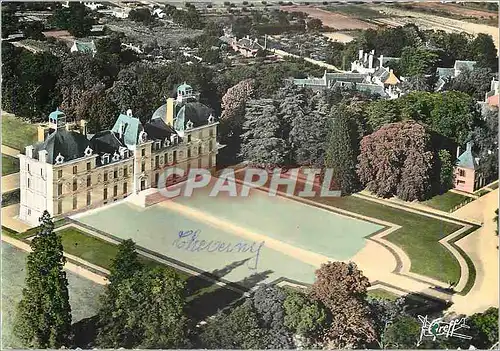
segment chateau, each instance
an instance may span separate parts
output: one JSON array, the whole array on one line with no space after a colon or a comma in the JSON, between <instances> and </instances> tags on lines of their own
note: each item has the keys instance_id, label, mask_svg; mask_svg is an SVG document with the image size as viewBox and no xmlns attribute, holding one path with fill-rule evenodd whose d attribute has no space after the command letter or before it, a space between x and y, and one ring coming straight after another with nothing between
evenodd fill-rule
<instances>
[{"instance_id":1,"label":"chateau","mask_svg":"<svg viewBox=\"0 0 500 351\"><path fill-rule=\"evenodd\" d=\"M160 173L167 167L180 167L187 173L191 167L209 169L213 174L216 164L216 157L219 146L216 140L218 122L212 114L211 109L197 101L198 97L190 85L182 84L177 89L177 98L168 98L166 103L158 108L148 122L144 124L128 110L126 114L120 114L111 130L104 130L92 135L87 133L87 125L83 120L78 123L67 121L67 117L62 111L56 110L50 114L48 123L38 127L38 144L27 146L24 155L20 155L20 208L19 219L36 226L44 210L48 210L51 215L55 217L105 205L141 191L159 186ZM169 185L184 179L167 179Z\"/></svg>"}]
</instances>

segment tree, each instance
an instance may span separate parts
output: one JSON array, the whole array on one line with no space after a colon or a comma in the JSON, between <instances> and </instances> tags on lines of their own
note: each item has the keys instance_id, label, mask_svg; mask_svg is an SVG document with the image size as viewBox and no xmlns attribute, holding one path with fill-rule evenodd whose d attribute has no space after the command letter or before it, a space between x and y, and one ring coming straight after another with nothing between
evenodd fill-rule
<instances>
[{"instance_id":1,"label":"tree","mask_svg":"<svg viewBox=\"0 0 500 351\"><path fill-rule=\"evenodd\" d=\"M460 91L466 93L474 98L479 101L484 99L485 94L490 90L490 85L492 76L492 72L490 68L476 68L472 70L466 70L462 72L455 78L451 80L450 90Z\"/></svg>"},{"instance_id":2,"label":"tree","mask_svg":"<svg viewBox=\"0 0 500 351\"><path fill-rule=\"evenodd\" d=\"M27 274L21 300L18 304L14 330L19 339L29 348L59 348L63 346L68 346L71 330L71 308L69 302L68 283L64 269L65 260L61 240L58 234L54 232L54 225L48 211L45 211L40 219L41 224L38 234L30 243L32 250L27 259Z\"/></svg>"},{"instance_id":3,"label":"tree","mask_svg":"<svg viewBox=\"0 0 500 351\"><path fill-rule=\"evenodd\" d=\"M285 311L283 306L286 296L285 291L276 286L264 285L257 289L251 299L252 302L259 321L259 327L265 331L263 338L263 341L267 348L274 349L290 349L294 348L294 345L291 332L285 327Z\"/></svg>"},{"instance_id":4,"label":"tree","mask_svg":"<svg viewBox=\"0 0 500 351\"><path fill-rule=\"evenodd\" d=\"M490 34L479 33L470 44L469 51L476 62L477 60L477 67L490 68L495 71L496 71L498 67L498 63L497 50Z\"/></svg>"},{"instance_id":5,"label":"tree","mask_svg":"<svg viewBox=\"0 0 500 351\"><path fill-rule=\"evenodd\" d=\"M400 70L401 70L400 74L406 77L421 76L434 73L436 70L438 59L438 55L434 52L426 49L422 47L406 47L402 50L401 59L399 63Z\"/></svg>"},{"instance_id":6,"label":"tree","mask_svg":"<svg viewBox=\"0 0 500 351\"><path fill-rule=\"evenodd\" d=\"M331 123L329 141L326 152L325 167L333 170L333 179L340 187L342 194L347 195L359 190L360 184L356 171L357 157L359 153L359 148L358 137L356 127L352 120L354 117L347 101L343 101L332 109Z\"/></svg>"},{"instance_id":7,"label":"tree","mask_svg":"<svg viewBox=\"0 0 500 351\"><path fill-rule=\"evenodd\" d=\"M390 197L396 195L406 201L421 199L428 195L431 186L430 181L433 165L433 153L430 148L430 137L423 125L410 121L387 124L375 132L364 137L361 142L361 149L357 171L361 181L369 190L382 197Z\"/></svg>"},{"instance_id":8,"label":"tree","mask_svg":"<svg viewBox=\"0 0 500 351\"><path fill-rule=\"evenodd\" d=\"M265 99L261 100L256 100L248 101L245 114L245 121L243 124L241 155L254 166L263 168L270 167L272 168L284 165L288 159L288 151L286 141L280 137L280 121L277 115L277 110L273 100Z\"/></svg>"},{"instance_id":9,"label":"tree","mask_svg":"<svg viewBox=\"0 0 500 351\"><path fill-rule=\"evenodd\" d=\"M225 94L222 98L221 106L223 110L221 116L221 122L226 123L228 127L228 130L238 134L241 130L242 124L244 119L246 103L253 94L254 86L254 79L245 79L227 90Z\"/></svg>"},{"instance_id":10,"label":"tree","mask_svg":"<svg viewBox=\"0 0 500 351\"><path fill-rule=\"evenodd\" d=\"M381 127L387 124L397 122L401 119L398 103L394 100L376 100L369 103L366 108L367 121L372 131L376 131Z\"/></svg>"},{"instance_id":11,"label":"tree","mask_svg":"<svg viewBox=\"0 0 500 351\"><path fill-rule=\"evenodd\" d=\"M68 8L58 7L49 19L49 23L58 28L68 30L73 35L77 37L83 37L89 35L92 27L95 21L92 17L90 12L83 3L75 2L70 2Z\"/></svg>"},{"instance_id":12,"label":"tree","mask_svg":"<svg viewBox=\"0 0 500 351\"><path fill-rule=\"evenodd\" d=\"M6 38L10 35L16 33L19 27L19 23L18 18L15 14L16 10L16 5L13 3L2 3L1 9L2 31L2 38Z\"/></svg>"},{"instance_id":13,"label":"tree","mask_svg":"<svg viewBox=\"0 0 500 351\"><path fill-rule=\"evenodd\" d=\"M404 305L405 301L404 298L400 298L394 301L380 298L368 298L370 308L379 347L383 349L388 347L383 343L386 342L386 332L396 318L404 314Z\"/></svg>"},{"instance_id":14,"label":"tree","mask_svg":"<svg viewBox=\"0 0 500 351\"><path fill-rule=\"evenodd\" d=\"M307 338L316 339L326 326L327 326L328 316L326 309L320 302L311 300L303 293L292 289L288 289L286 298L283 303L283 307L285 312L284 321L285 326L294 333Z\"/></svg>"},{"instance_id":15,"label":"tree","mask_svg":"<svg viewBox=\"0 0 500 351\"><path fill-rule=\"evenodd\" d=\"M187 319L184 313L185 301L184 292L185 284L173 269L166 268L144 268L135 272L132 277L124 277L114 281L113 295L114 299L110 314L99 330L98 343L100 347L125 348L147 348L164 349L186 347ZM127 266L120 268L128 271L131 267Z\"/></svg>"},{"instance_id":16,"label":"tree","mask_svg":"<svg viewBox=\"0 0 500 351\"><path fill-rule=\"evenodd\" d=\"M212 319L208 321L200 336L202 347L212 349L261 349L267 347L262 339L264 332L259 326L257 315L253 307L251 302L247 300L241 305L232 309L229 313L225 312L220 312Z\"/></svg>"},{"instance_id":17,"label":"tree","mask_svg":"<svg viewBox=\"0 0 500 351\"><path fill-rule=\"evenodd\" d=\"M473 145L478 149L478 156L480 157L481 161L479 165L479 170L487 181L498 178L498 108L489 108L485 113L481 122L482 123L477 124L472 134Z\"/></svg>"},{"instance_id":18,"label":"tree","mask_svg":"<svg viewBox=\"0 0 500 351\"><path fill-rule=\"evenodd\" d=\"M440 182L440 188L441 192L445 192L449 189L453 187L454 181L454 167L455 163L449 151L443 149L438 151L438 159L440 179L439 184Z\"/></svg>"},{"instance_id":19,"label":"tree","mask_svg":"<svg viewBox=\"0 0 500 351\"><path fill-rule=\"evenodd\" d=\"M467 324L471 326L471 331L470 335L474 338L469 342L479 349L487 349L492 347L499 339L498 312L498 308L494 307L491 307L482 313L477 313L469 317Z\"/></svg>"},{"instance_id":20,"label":"tree","mask_svg":"<svg viewBox=\"0 0 500 351\"><path fill-rule=\"evenodd\" d=\"M147 8L135 8L137 9L132 9L129 14L129 18L134 21L137 22L141 22L147 25L153 22L154 20L150 10Z\"/></svg>"},{"instance_id":21,"label":"tree","mask_svg":"<svg viewBox=\"0 0 500 351\"><path fill-rule=\"evenodd\" d=\"M135 243L130 239L123 242L119 245L117 254L111 263L109 280L110 282L101 298L101 306L98 314L99 320L98 324L99 328L96 343L104 347L120 345L127 342L125 338L129 337L124 332L127 321L116 317L116 313L120 309L117 298L120 289L120 284L124 281L131 280L135 274L141 271L142 266L138 259L138 256L135 250Z\"/></svg>"},{"instance_id":22,"label":"tree","mask_svg":"<svg viewBox=\"0 0 500 351\"><path fill-rule=\"evenodd\" d=\"M420 336L421 326L419 322L413 317L405 315L401 315L396 317L393 321L387 328L382 340L385 347L389 349L415 349Z\"/></svg>"},{"instance_id":23,"label":"tree","mask_svg":"<svg viewBox=\"0 0 500 351\"><path fill-rule=\"evenodd\" d=\"M370 284L368 280L357 267L354 263L330 262L321 266L316 272L316 279L311 288L310 296L314 299L322 302L332 315L332 322L325 332L324 338L327 348L364 348L371 344L375 339L375 332L373 324L369 317L369 310L366 299L366 290Z\"/></svg>"},{"instance_id":24,"label":"tree","mask_svg":"<svg viewBox=\"0 0 500 351\"><path fill-rule=\"evenodd\" d=\"M37 40L45 40L45 37L42 32L43 32L45 28L43 22L37 21L33 21L31 22L27 22L23 23L22 27L22 31L25 38L27 38Z\"/></svg>"},{"instance_id":25,"label":"tree","mask_svg":"<svg viewBox=\"0 0 500 351\"><path fill-rule=\"evenodd\" d=\"M307 29L311 31L317 31L321 29L323 25L323 24L321 20L316 18L313 18L308 21L307 22Z\"/></svg>"}]
</instances>

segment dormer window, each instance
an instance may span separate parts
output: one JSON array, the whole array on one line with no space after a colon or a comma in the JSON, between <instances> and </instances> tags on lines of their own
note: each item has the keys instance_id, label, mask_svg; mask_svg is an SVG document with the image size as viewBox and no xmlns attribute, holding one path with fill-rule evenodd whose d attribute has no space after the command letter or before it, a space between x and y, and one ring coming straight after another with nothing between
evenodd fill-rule
<instances>
[{"instance_id":1,"label":"dormer window","mask_svg":"<svg viewBox=\"0 0 500 351\"><path fill-rule=\"evenodd\" d=\"M176 145L178 142L178 136L175 134L174 133L171 137L171 140L174 145Z\"/></svg>"},{"instance_id":2,"label":"dormer window","mask_svg":"<svg viewBox=\"0 0 500 351\"><path fill-rule=\"evenodd\" d=\"M84 152L85 157L88 157L92 155L93 150L88 146L87 147Z\"/></svg>"},{"instance_id":3,"label":"dormer window","mask_svg":"<svg viewBox=\"0 0 500 351\"><path fill-rule=\"evenodd\" d=\"M186 124L186 130L193 128L193 121L192 123L189 119Z\"/></svg>"},{"instance_id":4,"label":"dormer window","mask_svg":"<svg viewBox=\"0 0 500 351\"><path fill-rule=\"evenodd\" d=\"M120 160L120 155L116 152L115 152L112 159L114 163L115 162Z\"/></svg>"},{"instance_id":5,"label":"dormer window","mask_svg":"<svg viewBox=\"0 0 500 351\"><path fill-rule=\"evenodd\" d=\"M109 163L110 161L110 155L111 154L108 153L104 154L101 158L101 163L104 165Z\"/></svg>"},{"instance_id":6,"label":"dormer window","mask_svg":"<svg viewBox=\"0 0 500 351\"><path fill-rule=\"evenodd\" d=\"M164 141L164 147L166 147L170 146L170 140L167 138L165 138Z\"/></svg>"},{"instance_id":7,"label":"dormer window","mask_svg":"<svg viewBox=\"0 0 500 351\"><path fill-rule=\"evenodd\" d=\"M147 140L147 133L143 131L141 131L139 135L139 140L141 143L145 143Z\"/></svg>"},{"instance_id":8,"label":"dormer window","mask_svg":"<svg viewBox=\"0 0 500 351\"><path fill-rule=\"evenodd\" d=\"M129 156L129 151L128 149L124 147L120 147L118 151L122 159L124 158L128 158Z\"/></svg>"},{"instance_id":9,"label":"dormer window","mask_svg":"<svg viewBox=\"0 0 500 351\"><path fill-rule=\"evenodd\" d=\"M213 115L211 113L208 118L208 123L214 123L215 119Z\"/></svg>"},{"instance_id":10,"label":"dormer window","mask_svg":"<svg viewBox=\"0 0 500 351\"><path fill-rule=\"evenodd\" d=\"M55 164L62 164L64 161L64 157L59 153L57 157L55 159Z\"/></svg>"},{"instance_id":11,"label":"dormer window","mask_svg":"<svg viewBox=\"0 0 500 351\"><path fill-rule=\"evenodd\" d=\"M161 141L156 141L155 144L155 149L158 150L161 148Z\"/></svg>"}]
</instances>

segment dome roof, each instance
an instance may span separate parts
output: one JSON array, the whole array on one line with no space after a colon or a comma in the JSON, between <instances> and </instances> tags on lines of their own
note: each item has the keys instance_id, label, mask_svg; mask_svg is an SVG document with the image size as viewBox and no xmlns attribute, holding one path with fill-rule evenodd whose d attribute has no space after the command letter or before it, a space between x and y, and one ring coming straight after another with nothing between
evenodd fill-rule
<instances>
[{"instance_id":1,"label":"dome roof","mask_svg":"<svg viewBox=\"0 0 500 351\"><path fill-rule=\"evenodd\" d=\"M38 156L38 151L46 150L48 154L47 162L55 164L55 159L60 153L64 158L64 162L79 158L84 156L85 149L90 146L90 143L86 136L78 132L68 131L64 129L60 129L50 134L44 142L35 146L34 151L34 155Z\"/></svg>"},{"instance_id":2,"label":"dome roof","mask_svg":"<svg viewBox=\"0 0 500 351\"><path fill-rule=\"evenodd\" d=\"M167 104L163 104L158 108L156 110L153 114L150 120L159 119L163 120L166 115Z\"/></svg>"},{"instance_id":3,"label":"dome roof","mask_svg":"<svg viewBox=\"0 0 500 351\"><path fill-rule=\"evenodd\" d=\"M177 121L183 121L184 130L188 121L191 121L193 124L193 128L208 124L208 117L214 112L210 108L199 102L189 102L182 105L182 107L178 110L177 115Z\"/></svg>"}]
</instances>

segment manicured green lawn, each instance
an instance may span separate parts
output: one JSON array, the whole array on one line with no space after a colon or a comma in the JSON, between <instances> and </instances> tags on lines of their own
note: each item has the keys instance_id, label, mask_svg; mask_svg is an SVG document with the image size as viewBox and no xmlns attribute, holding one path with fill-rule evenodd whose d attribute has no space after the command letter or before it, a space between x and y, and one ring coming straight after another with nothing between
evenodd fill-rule
<instances>
[{"instance_id":1,"label":"manicured green lawn","mask_svg":"<svg viewBox=\"0 0 500 351\"><path fill-rule=\"evenodd\" d=\"M20 201L20 189L18 189L8 192L2 193L2 200L1 207L4 207L19 203Z\"/></svg>"},{"instance_id":2,"label":"manicured green lawn","mask_svg":"<svg viewBox=\"0 0 500 351\"><path fill-rule=\"evenodd\" d=\"M369 290L367 293L368 297L382 299L393 301L398 300L399 296L393 293L381 288L375 288L377 289Z\"/></svg>"},{"instance_id":3,"label":"manicured green lawn","mask_svg":"<svg viewBox=\"0 0 500 351\"><path fill-rule=\"evenodd\" d=\"M19 172L19 160L16 158L8 155L2 154L2 176L3 176Z\"/></svg>"},{"instance_id":4,"label":"manicured green lawn","mask_svg":"<svg viewBox=\"0 0 500 351\"><path fill-rule=\"evenodd\" d=\"M498 188L499 187L499 183L498 181L493 184L488 187L494 190Z\"/></svg>"},{"instance_id":5,"label":"manicured green lawn","mask_svg":"<svg viewBox=\"0 0 500 351\"><path fill-rule=\"evenodd\" d=\"M2 144L13 148L18 150L23 154L25 147L34 143L37 141L37 125L27 123L18 118L13 115L8 113L2 112Z\"/></svg>"},{"instance_id":6,"label":"manicured green lawn","mask_svg":"<svg viewBox=\"0 0 500 351\"><path fill-rule=\"evenodd\" d=\"M385 236L386 239L397 245L407 253L411 261L411 272L437 279L444 282L453 281L457 282L460 277L460 267L458 262L452 254L442 245L438 241L461 227L458 225L410 212L351 196L341 198L325 197L316 197L315 201L345 210L397 224L403 227ZM376 257L373 262L376 264Z\"/></svg>"},{"instance_id":7,"label":"manicured green lawn","mask_svg":"<svg viewBox=\"0 0 500 351\"><path fill-rule=\"evenodd\" d=\"M473 201L470 197L459 194L449 191L441 195L437 195L428 200L423 202L423 204L428 206L432 208L447 212L449 212L459 205L467 201Z\"/></svg>"}]
</instances>

